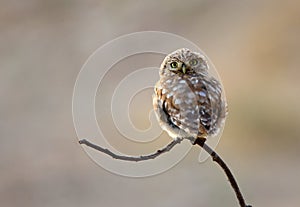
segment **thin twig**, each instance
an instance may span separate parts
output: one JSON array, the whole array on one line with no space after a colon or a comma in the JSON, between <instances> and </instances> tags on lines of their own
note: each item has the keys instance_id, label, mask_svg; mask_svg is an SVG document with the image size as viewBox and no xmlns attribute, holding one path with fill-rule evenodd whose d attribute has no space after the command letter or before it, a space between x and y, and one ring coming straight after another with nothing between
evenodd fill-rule
<instances>
[{"instance_id":1,"label":"thin twig","mask_svg":"<svg viewBox=\"0 0 300 207\"><path fill-rule=\"evenodd\" d=\"M112 157L112 158L127 161L136 161L134 162L149 160L149 159L153 159L164 153L168 152L169 151L176 145L180 143L184 139L182 138L178 138L173 140L169 144L153 153L148 155L136 156L138 157L130 156L125 156L116 154L109 150L110 149L103 148L99 146L92 143L85 139L80 140L79 143L82 144L86 145L94 149L104 153Z\"/></svg>"},{"instance_id":2,"label":"thin twig","mask_svg":"<svg viewBox=\"0 0 300 207\"><path fill-rule=\"evenodd\" d=\"M253 207L250 205L246 205L245 201L242 194L241 193L237 183L234 177L229 168L226 164L217 153L206 144L205 143L206 139L202 138L198 138L196 139L192 137L187 137L186 139L190 140L193 145L198 145L204 149L207 153L209 153L213 160L214 161L218 163L224 171L231 185L235 192L237 198L241 207ZM134 157L135 156L125 156L116 154L109 150L110 149L103 148L99 146L92 143L85 139L80 140L78 143L83 144L96 150L104 153L112 157L112 158L127 161L133 161L137 162L139 161L143 161L156 158L160 155L169 151L176 145L182 142L183 138L177 138L161 149L151 154Z\"/></svg>"},{"instance_id":3,"label":"thin twig","mask_svg":"<svg viewBox=\"0 0 300 207\"><path fill-rule=\"evenodd\" d=\"M218 163L224 171L231 185L234 190L238 200L241 207L251 207L251 205L246 205L245 201L242 194L234 177L229 168L226 164L217 153L206 144L205 143L205 139L197 138L193 144L196 145L196 144L200 146L208 153L209 153L213 160L214 161Z\"/></svg>"}]
</instances>

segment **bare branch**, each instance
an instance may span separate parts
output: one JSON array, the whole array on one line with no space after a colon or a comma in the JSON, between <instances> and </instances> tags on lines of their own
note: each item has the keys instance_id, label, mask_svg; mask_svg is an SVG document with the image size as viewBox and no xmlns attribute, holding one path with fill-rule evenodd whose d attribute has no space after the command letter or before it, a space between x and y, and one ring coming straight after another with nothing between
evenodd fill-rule
<instances>
[{"instance_id":1,"label":"bare branch","mask_svg":"<svg viewBox=\"0 0 300 207\"><path fill-rule=\"evenodd\" d=\"M206 139L201 138L197 138L194 142L193 144L196 145L196 144L200 146L208 153L209 153L213 160L214 161L219 164L219 165L224 171L231 185L235 192L237 198L241 207L251 207L251 205L246 205L245 201L242 194L234 177L229 168L226 164L217 153L206 144L205 143ZM191 138L190 140L192 141Z\"/></svg>"},{"instance_id":2,"label":"bare branch","mask_svg":"<svg viewBox=\"0 0 300 207\"><path fill-rule=\"evenodd\" d=\"M214 161L223 169L235 193L241 207L253 207L250 205L246 205L245 201L236 181L228 166L226 164L217 153L206 144L205 143L206 139L204 138L199 138L188 137L184 138L190 140L193 145L198 145L204 149L207 153L209 153L213 160ZM169 151L176 145L180 143L185 139L183 138L178 138L176 139L175 139L163 148L158 150L152 154L139 156L135 157L136 156L125 156L116 154L109 150L110 149L103 148L99 146L92 143L85 139L80 140L78 143L83 144L96 150L106 154L112 157L112 158L127 161L134 161L136 162L143 161L151 159L154 159L160 155Z\"/></svg>"},{"instance_id":3,"label":"bare branch","mask_svg":"<svg viewBox=\"0 0 300 207\"><path fill-rule=\"evenodd\" d=\"M112 157L112 158L127 161L134 161L136 162L143 161L156 158L157 157L160 155L169 151L176 145L180 143L184 139L182 138L179 138L175 139L163 148L158 150L155 152L151 154L147 155L143 155L135 157L133 156L125 156L116 154L109 150L110 149L103 148L99 146L92 143L85 139L80 140L79 143L87 146L104 153Z\"/></svg>"}]
</instances>

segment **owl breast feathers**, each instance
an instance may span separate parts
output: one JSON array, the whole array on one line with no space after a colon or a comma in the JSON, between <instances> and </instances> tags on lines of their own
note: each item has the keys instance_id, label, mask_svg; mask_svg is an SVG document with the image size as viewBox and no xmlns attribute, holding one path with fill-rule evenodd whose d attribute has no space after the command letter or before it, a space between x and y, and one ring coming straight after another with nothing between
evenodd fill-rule
<instances>
[{"instance_id":1,"label":"owl breast feathers","mask_svg":"<svg viewBox=\"0 0 300 207\"><path fill-rule=\"evenodd\" d=\"M166 57L161 66L160 71L160 79L155 86L155 93L153 97L153 103L156 115L163 130L167 131L170 136L174 138L181 137L197 137L206 138L209 136L217 134L224 123L226 115L226 104L224 99L222 96L222 90L221 85L218 81L208 74L208 67L204 56L198 53L194 53L187 49L179 49Z\"/></svg>"}]
</instances>

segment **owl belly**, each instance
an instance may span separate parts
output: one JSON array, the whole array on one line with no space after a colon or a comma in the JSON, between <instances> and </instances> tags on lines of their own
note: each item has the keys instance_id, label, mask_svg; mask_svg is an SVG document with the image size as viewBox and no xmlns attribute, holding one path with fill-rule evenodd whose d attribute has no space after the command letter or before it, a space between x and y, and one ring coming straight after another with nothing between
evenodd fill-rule
<instances>
[{"instance_id":1,"label":"owl belly","mask_svg":"<svg viewBox=\"0 0 300 207\"><path fill-rule=\"evenodd\" d=\"M205 134L205 129L201 125L199 113L200 109L197 96L189 86L187 82L183 79L168 79L170 80L160 82L156 85L155 94L156 92L156 97L154 101L154 105L157 110L155 110L158 118L163 129L168 132L171 137L186 137L188 136L197 137Z\"/></svg>"}]
</instances>

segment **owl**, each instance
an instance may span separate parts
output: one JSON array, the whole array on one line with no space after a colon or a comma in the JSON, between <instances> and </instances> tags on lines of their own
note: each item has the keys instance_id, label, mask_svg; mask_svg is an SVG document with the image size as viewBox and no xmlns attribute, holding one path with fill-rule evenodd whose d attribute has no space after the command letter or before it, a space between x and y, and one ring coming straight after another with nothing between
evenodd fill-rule
<instances>
[{"instance_id":1,"label":"owl","mask_svg":"<svg viewBox=\"0 0 300 207\"><path fill-rule=\"evenodd\" d=\"M153 102L154 110L161 127L174 139L190 137L205 139L210 136L216 135L223 126L227 112L227 105L223 96L221 84L213 77L208 72L208 63L204 55L196 52L193 52L185 48L181 48L166 56L162 63L159 71L160 79L156 84L154 89Z\"/></svg>"}]
</instances>

